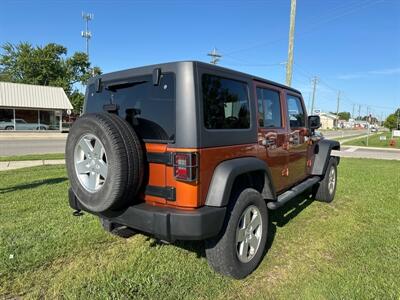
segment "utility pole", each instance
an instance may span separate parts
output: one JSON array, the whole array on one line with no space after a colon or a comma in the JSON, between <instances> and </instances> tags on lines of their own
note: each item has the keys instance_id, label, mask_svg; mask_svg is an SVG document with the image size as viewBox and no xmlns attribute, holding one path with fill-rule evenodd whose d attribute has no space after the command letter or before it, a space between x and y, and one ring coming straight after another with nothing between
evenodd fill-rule
<instances>
[{"instance_id":1,"label":"utility pole","mask_svg":"<svg viewBox=\"0 0 400 300\"><path fill-rule=\"evenodd\" d=\"M311 114L313 114L315 101L316 86L318 81L318 79L315 75L313 79L312 78L313 88L312 99L311 110Z\"/></svg>"},{"instance_id":2,"label":"utility pole","mask_svg":"<svg viewBox=\"0 0 400 300\"><path fill-rule=\"evenodd\" d=\"M362 116L360 115L361 113L361 106L359 103L358 107L359 105L358 112L358 119Z\"/></svg>"},{"instance_id":3,"label":"utility pole","mask_svg":"<svg viewBox=\"0 0 400 300\"><path fill-rule=\"evenodd\" d=\"M218 53L216 48L214 47L212 51L207 54L207 55L211 57L211 59L210 63L215 65L219 62L222 57L222 55Z\"/></svg>"},{"instance_id":4,"label":"utility pole","mask_svg":"<svg viewBox=\"0 0 400 300\"><path fill-rule=\"evenodd\" d=\"M337 99L337 103L336 116L337 122L336 127L340 127L338 126L339 124L338 125L339 118L339 114L338 116L339 111L340 95L340 91L338 91Z\"/></svg>"},{"instance_id":5,"label":"utility pole","mask_svg":"<svg viewBox=\"0 0 400 300\"><path fill-rule=\"evenodd\" d=\"M370 121L371 123L371 118L369 114L369 106L367 106L367 138L366 145L368 148L369 142L370 126L371 126Z\"/></svg>"},{"instance_id":6,"label":"utility pole","mask_svg":"<svg viewBox=\"0 0 400 300\"><path fill-rule=\"evenodd\" d=\"M286 85L291 86L292 79L293 63L293 58L294 38L295 26L296 6L296 0L291 0L290 21L289 35L288 56L288 60L286 66Z\"/></svg>"},{"instance_id":7,"label":"utility pole","mask_svg":"<svg viewBox=\"0 0 400 300\"><path fill-rule=\"evenodd\" d=\"M354 118L355 108L355 104L353 104L352 114L351 118L352 116L352 119L356 119Z\"/></svg>"},{"instance_id":8,"label":"utility pole","mask_svg":"<svg viewBox=\"0 0 400 300\"><path fill-rule=\"evenodd\" d=\"M86 30L81 32L81 36L86 40L86 52L89 62L89 41L92 37L92 34L90 30L89 32L89 21L93 20L94 16L94 14L90 13L86 13L82 12L82 17L84 20L86 25L85 29Z\"/></svg>"}]
</instances>

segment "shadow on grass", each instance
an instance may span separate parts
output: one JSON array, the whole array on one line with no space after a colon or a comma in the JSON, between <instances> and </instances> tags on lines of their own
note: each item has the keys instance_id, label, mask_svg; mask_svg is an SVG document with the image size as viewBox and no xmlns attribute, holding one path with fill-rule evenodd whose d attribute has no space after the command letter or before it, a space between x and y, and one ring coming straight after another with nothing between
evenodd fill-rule
<instances>
[{"instance_id":1,"label":"shadow on grass","mask_svg":"<svg viewBox=\"0 0 400 300\"><path fill-rule=\"evenodd\" d=\"M287 224L298 215L315 200L310 196L310 190L294 198L288 203L282 207L274 211L269 211L269 219L267 240L265 250L263 254L263 258L267 254L269 250L272 246L276 233L278 227L283 227ZM172 245L182 248L182 249L196 253L198 258L206 258L205 245L204 241L177 241ZM153 240L150 246L154 247L158 245L164 245L167 243L157 240Z\"/></svg>"},{"instance_id":2,"label":"shadow on grass","mask_svg":"<svg viewBox=\"0 0 400 300\"><path fill-rule=\"evenodd\" d=\"M10 187L4 188L0 188L0 194L3 194L18 191L35 188L40 186L43 185L48 185L57 184L65 181L68 179L65 177L61 177L57 178L53 178L42 180L40 180L24 184L17 185Z\"/></svg>"}]
</instances>

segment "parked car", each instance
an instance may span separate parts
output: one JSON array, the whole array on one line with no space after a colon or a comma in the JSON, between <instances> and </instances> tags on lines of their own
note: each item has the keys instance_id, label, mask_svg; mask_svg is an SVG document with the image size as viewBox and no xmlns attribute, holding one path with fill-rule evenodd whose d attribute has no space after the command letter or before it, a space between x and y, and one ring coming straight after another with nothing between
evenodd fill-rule
<instances>
[{"instance_id":1,"label":"parked car","mask_svg":"<svg viewBox=\"0 0 400 300\"><path fill-rule=\"evenodd\" d=\"M319 201L332 202L336 190L338 157L331 156L331 149L340 150L340 143L314 136L314 131L321 126L319 116L307 116L302 96L298 90L262 78L199 62L176 62L131 69L98 76L89 80L84 105L84 113L71 127L66 144L66 164L70 183L69 203L77 215L82 210L98 216L104 229L114 234L124 236L139 231L165 241L186 240L204 240L208 262L217 272L236 278L244 278L256 268L264 256L270 219L268 211L277 209L307 190Z\"/></svg>"},{"instance_id":2,"label":"parked car","mask_svg":"<svg viewBox=\"0 0 400 300\"><path fill-rule=\"evenodd\" d=\"M24 120L25 119L15 119L15 125L17 130L48 130L49 126L44 124L38 123L29 123ZM4 120L0 121L0 130L14 130L14 119L10 119L12 120Z\"/></svg>"}]
</instances>

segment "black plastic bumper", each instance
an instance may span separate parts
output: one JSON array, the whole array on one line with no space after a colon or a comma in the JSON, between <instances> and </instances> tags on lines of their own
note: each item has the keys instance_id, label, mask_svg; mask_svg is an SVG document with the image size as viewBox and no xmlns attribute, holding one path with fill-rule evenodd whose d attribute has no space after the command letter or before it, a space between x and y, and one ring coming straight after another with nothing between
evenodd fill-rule
<instances>
[{"instance_id":1,"label":"black plastic bumper","mask_svg":"<svg viewBox=\"0 0 400 300\"><path fill-rule=\"evenodd\" d=\"M79 201L70 188L69 193L69 202L71 207L76 210L83 210L108 220L112 223L123 225L152 235L160 239L168 241L181 240L201 240L212 237L217 235L221 229L224 222L226 207L214 207L206 206L190 211L171 208L154 206L144 203L137 204L120 211L111 211L100 213L91 212L81 205Z\"/></svg>"}]
</instances>

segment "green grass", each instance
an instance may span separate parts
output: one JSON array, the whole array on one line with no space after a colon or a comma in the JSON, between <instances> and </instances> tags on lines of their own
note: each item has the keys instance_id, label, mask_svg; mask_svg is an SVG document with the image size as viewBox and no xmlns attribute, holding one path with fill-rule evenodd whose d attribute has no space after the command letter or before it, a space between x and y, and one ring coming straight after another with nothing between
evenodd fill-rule
<instances>
[{"instance_id":1,"label":"green grass","mask_svg":"<svg viewBox=\"0 0 400 300\"><path fill-rule=\"evenodd\" d=\"M51 153L49 154L34 154L18 156L0 156L0 161L20 161L39 160L51 160L64 159L65 157L64 153Z\"/></svg>"},{"instance_id":2,"label":"green grass","mask_svg":"<svg viewBox=\"0 0 400 300\"><path fill-rule=\"evenodd\" d=\"M64 166L46 166L1 172L0 188L0 298L22 297L28 299L46 298L91 299L139 299L148 298L185 299L199 298L234 299L238 298L307 299L398 299L400 295L400 198L400 162L357 159L342 159L339 169L339 180L336 200L331 204L324 204L306 199L295 209L271 213L271 246L258 269L245 280L237 281L216 274L207 266L202 243L187 242L174 245L163 245L148 237L138 235L126 240L111 236L102 230L97 219L89 214L79 217L73 217L67 203L67 182Z\"/></svg>"},{"instance_id":3,"label":"green grass","mask_svg":"<svg viewBox=\"0 0 400 300\"><path fill-rule=\"evenodd\" d=\"M331 139L333 140L340 141L344 140L351 139L363 136L366 134L364 133L360 134L356 134L351 136L347 136L341 137L331 138L327 137L327 139Z\"/></svg>"},{"instance_id":4,"label":"green grass","mask_svg":"<svg viewBox=\"0 0 400 300\"><path fill-rule=\"evenodd\" d=\"M369 136L368 145L370 147L396 148L400 150L400 138L395 138L396 142L396 146L394 147L389 146L389 145L391 138L391 133L389 132L385 132L381 134L373 134ZM362 138L353 140L346 142L343 143L343 145L363 146L367 146L367 139L368 138L364 137ZM382 141L380 140L380 136L386 136L386 140Z\"/></svg>"}]
</instances>

